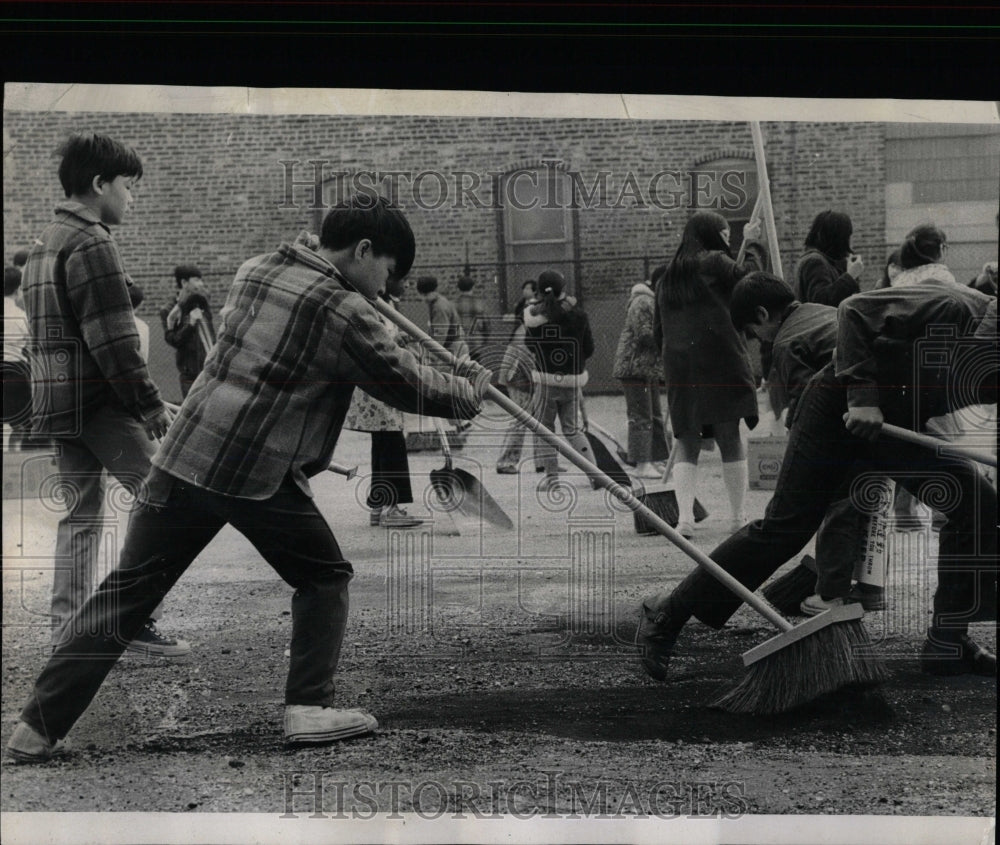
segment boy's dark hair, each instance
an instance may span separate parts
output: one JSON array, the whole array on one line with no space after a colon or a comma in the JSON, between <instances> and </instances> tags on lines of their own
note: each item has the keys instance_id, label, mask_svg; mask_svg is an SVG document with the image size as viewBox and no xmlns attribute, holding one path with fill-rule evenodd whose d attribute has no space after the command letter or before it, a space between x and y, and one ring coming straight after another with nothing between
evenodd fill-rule
<instances>
[{"instance_id":1,"label":"boy's dark hair","mask_svg":"<svg viewBox=\"0 0 1000 845\"><path fill-rule=\"evenodd\" d=\"M850 239L853 232L853 226L850 218L846 213L830 210L826 210L818 214L814 219L805 240L806 247L815 249L834 261L842 259L850 254Z\"/></svg>"},{"instance_id":2,"label":"boy's dark hair","mask_svg":"<svg viewBox=\"0 0 1000 845\"><path fill-rule=\"evenodd\" d=\"M141 178L143 171L141 159L134 149L107 136L96 134L75 134L70 136L59 150L62 157L58 173L66 197L87 194L96 175L109 182L119 176Z\"/></svg>"},{"instance_id":3,"label":"boy's dark hair","mask_svg":"<svg viewBox=\"0 0 1000 845\"><path fill-rule=\"evenodd\" d=\"M900 248L900 265L904 270L939 262L942 256L942 248L947 241L944 231L932 224L925 224L916 227L910 231Z\"/></svg>"},{"instance_id":4,"label":"boy's dark hair","mask_svg":"<svg viewBox=\"0 0 1000 845\"><path fill-rule=\"evenodd\" d=\"M530 286L533 293L537 293L537 281L534 279L526 279L521 286L522 292L525 286Z\"/></svg>"},{"instance_id":5,"label":"boy's dark hair","mask_svg":"<svg viewBox=\"0 0 1000 845\"><path fill-rule=\"evenodd\" d=\"M29 249L19 249L14 254L12 261L14 267L19 268L23 267L26 263L29 255Z\"/></svg>"},{"instance_id":6,"label":"boy's dark hair","mask_svg":"<svg viewBox=\"0 0 1000 845\"><path fill-rule=\"evenodd\" d=\"M19 267L13 266L8 266L4 268L4 296L12 296L20 288L22 279L22 273Z\"/></svg>"},{"instance_id":7,"label":"boy's dark hair","mask_svg":"<svg viewBox=\"0 0 1000 845\"><path fill-rule=\"evenodd\" d=\"M475 280L468 276L460 276L457 282L458 289L462 292L467 292L472 290L475 285Z\"/></svg>"},{"instance_id":8,"label":"boy's dark hair","mask_svg":"<svg viewBox=\"0 0 1000 845\"><path fill-rule=\"evenodd\" d=\"M889 268L894 265L901 269L900 264L900 258L901 250L897 248L888 255L881 278L875 288L882 289L891 287L891 280L889 276Z\"/></svg>"},{"instance_id":9,"label":"boy's dark hair","mask_svg":"<svg viewBox=\"0 0 1000 845\"><path fill-rule=\"evenodd\" d=\"M663 279L666 274L668 267L666 264L661 264L654 269L651 275L649 282L649 286L655 290L658 285Z\"/></svg>"},{"instance_id":10,"label":"boy's dark hair","mask_svg":"<svg viewBox=\"0 0 1000 845\"><path fill-rule=\"evenodd\" d=\"M174 270L175 283L178 289L181 287L183 282L192 278L202 278L202 273L195 265L178 265Z\"/></svg>"},{"instance_id":11,"label":"boy's dark hair","mask_svg":"<svg viewBox=\"0 0 1000 845\"><path fill-rule=\"evenodd\" d=\"M375 255L380 256L390 255L395 261L395 276L403 277L410 271L415 255L415 240L411 227L401 209L391 203L385 197L357 194L330 209L323 221L320 234L320 246L330 250L338 250L353 246L363 238L371 241Z\"/></svg>"},{"instance_id":12,"label":"boy's dark hair","mask_svg":"<svg viewBox=\"0 0 1000 845\"><path fill-rule=\"evenodd\" d=\"M733 289L730 302L730 312L732 323L738 332L742 332L748 323L755 322L756 316L755 312L758 307L764 307L772 317L781 314L787 306L796 300L795 293L786 282L774 275L763 271L758 271L749 274L738 281Z\"/></svg>"},{"instance_id":13,"label":"boy's dark hair","mask_svg":"<svg viewBox=\"0 0 1000 845\"><path fill-rule=\"evenodd\" d=\"M422 276L417 279L416 285L416 289L419 294L424 295L437 291L438 286L438 281L436 277L432 276Z\"/></svg>"}]
</instances>

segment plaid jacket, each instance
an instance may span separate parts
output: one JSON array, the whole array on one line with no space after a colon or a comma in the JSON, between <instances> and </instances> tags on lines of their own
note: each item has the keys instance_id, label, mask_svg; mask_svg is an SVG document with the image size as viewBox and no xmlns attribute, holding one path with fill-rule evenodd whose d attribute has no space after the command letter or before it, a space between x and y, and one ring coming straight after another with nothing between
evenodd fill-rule
<instances>
[{"instance_id":1,"label":"plaid jacket","mask_svg":"<svg viewBox=\"0 0 1000 845\"><path fill-rule=\"evenodd\" d=\"M35 242L23 271L23 296L31 334L30 353L33 388L33 429L46 433L73 437L89 414L108 403L118 404L138 419L148 419L164 409L157 388L152 381L140 352L139 337L127 289L129 281L111 232L88 206L69 200L56 208L56 218Z\"/></svg>"},{"instance_id":2,"label":"plaid jacket","mask_svg":"<svg viewBox=\"0 0 1000 845\"><path fill-rule=\"evenodd\" d=\"M283 244L277 252L250 259L238 271L221 315L218 339L153 460L154 466L175 477L216 493L249 499L269 499L289 473L304 492L311 496L307 478L327 468L356 385L388 405L413 413L462 419L475 417L481 406L469 382L420 364L412 353L396 344L375 310L323 257L304 247ZM155 488L150 501L160 498Z\"/></svg>"}]
</instances>

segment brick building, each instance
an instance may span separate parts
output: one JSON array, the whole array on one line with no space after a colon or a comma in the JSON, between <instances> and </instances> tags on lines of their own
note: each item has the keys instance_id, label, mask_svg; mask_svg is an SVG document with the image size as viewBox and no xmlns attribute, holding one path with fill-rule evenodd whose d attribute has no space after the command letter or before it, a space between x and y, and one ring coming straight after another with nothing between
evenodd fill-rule
<instances>
[{"instance_id":1,"label":"brick building","mask_svg":"<svg viewBox=\"0 0 1000 845\"><path fill-rule=\"evenodd\" d=\"M450 294L459 275L469 268L491 312L502 314L517 298L523 280L546 266L560 266L591 316L598 342L590 390L617 389L609 371L629 287L672 253L691 207L716 207L732 221L737 237L757 194L749 125L740 122L468 117L134 113L7 110L4 115L4 256L35 238L50 219L53 206L62 198L54 153L63 137L71 131L102 131L136 146L146 167L131 215L115 232L128 268L148 295L139 313L153 325L153 373L170 397L177 379L159 334L157 310L172 296L174 264L191 262L202 268L214 302L220 305L235 269L248 257L271 249L304 228L316 229L324 207L351 189L392 193L409 214L419 245L412 275L435 273ZM886 123L769 122L763 125L783 266L790 273L813 215L830 206L849 212L854 222L854 249L866 258L865 284L874 284L887 247ZM422 318L423 304L411 301L405 310ZM1000 135L987 131L985 136L994 146Z\"/></svg>"}]
</instances>

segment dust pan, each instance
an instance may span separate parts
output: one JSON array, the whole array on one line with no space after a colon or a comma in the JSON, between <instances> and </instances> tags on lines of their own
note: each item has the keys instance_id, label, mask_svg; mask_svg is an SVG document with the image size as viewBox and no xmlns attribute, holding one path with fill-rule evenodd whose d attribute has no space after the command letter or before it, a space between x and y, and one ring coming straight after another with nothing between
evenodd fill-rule
<instances>
[{"instance_id":1,"label":"dust pan","mask_svg":"<svg viewBox=\"0 0 1000 845\"><path fill-rule=\"evenodd\" d=\"M445 459L445 464L443 468L431 471L430 476L432 485L440 501L450 515L455 512L476 520L484 519L492 524L508 529L513 529L513 522L502 508L485 489L476 477L464 470L453 467L451 450L447 436L439 418L434 418Z\"/></svg>"}]
</instances>

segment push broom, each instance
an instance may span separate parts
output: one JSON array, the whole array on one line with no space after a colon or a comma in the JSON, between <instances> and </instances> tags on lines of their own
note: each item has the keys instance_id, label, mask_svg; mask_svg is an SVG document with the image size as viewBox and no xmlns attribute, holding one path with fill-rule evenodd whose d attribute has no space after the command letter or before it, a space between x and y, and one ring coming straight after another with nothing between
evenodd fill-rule
<instances>
[{"instance_id":1,"label":"push broom","mask_svg":"<svg viewBox=\"0 0 1000 845\"><path fill-rule=\"evenodd\" d=\"M640 502L630 489L615 482L548 428L493 386L487 386L486 395L520 423L540 437L646 521L658 532L775 626L781 633L742 656L749 672L741 683L714 704L730 712L767 714L783 712L806 703L819 696L847 686L877 684L887 677L886 669L871 653L871 645L861 621L863 610L860 605L846 605L829 610L797 626L793 625L764 600L756 595L694 545L685 539L662 518ZM403 315L376 298L371 304L386 318L423 343L440 358L453 366L457 364L456 357Z\"/></svg>"}]
</instances>

